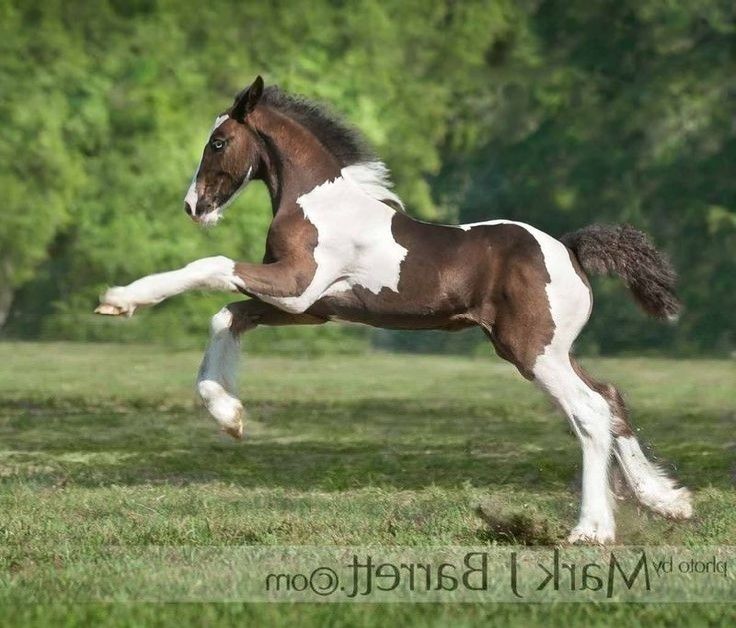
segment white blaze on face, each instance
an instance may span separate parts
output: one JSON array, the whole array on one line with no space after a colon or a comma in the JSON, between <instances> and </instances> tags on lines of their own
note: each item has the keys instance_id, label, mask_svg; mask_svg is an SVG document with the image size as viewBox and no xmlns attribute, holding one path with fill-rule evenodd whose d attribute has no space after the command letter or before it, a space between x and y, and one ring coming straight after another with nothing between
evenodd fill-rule
<instances>
[{"instance_id":1,"label":"white blaze on face","mask_svg":"<svg viewBox=\"0 0 736 628\"><path fill-rule=\"evenodd\" d=\"M190 207L190 215L194 215L198 200L198 194L196 188L196 182L201 166L201 159L195 171L189 188L184 199L186 204ZM212 133L230 117L226 114L217 117L208 137L207 141L209 142Z\"/></svg>"}]
</instances>

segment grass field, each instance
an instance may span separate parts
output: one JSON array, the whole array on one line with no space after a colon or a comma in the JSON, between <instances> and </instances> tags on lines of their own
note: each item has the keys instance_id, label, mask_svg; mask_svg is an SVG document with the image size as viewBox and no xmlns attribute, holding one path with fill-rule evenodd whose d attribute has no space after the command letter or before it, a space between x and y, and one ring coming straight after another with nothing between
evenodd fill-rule
<instances>
[{"instance_id":1,"label":"grass field","mask_svg":"<svg viewBox=\"0 0 736 628\"><path fill-rule=\"evenodd\" d=\"M65 605L63 590L50 588L42 598L9 585L19 577L32 581L34 572L45 560L63 563L58 551L93 553L112 545L325 545L422 546L560 542L575 521L579 496L579 449L564 420L537 390L497 359L373 355L305 360L285 358L246 358L241 392L249 413L244 442L229 441L194 402L192 384L200 354L140 346L0 343L0 542L5 553L0 578L0 621L8 625L199 625L232 624L371 625L575 624L718 625L735 621L734 607L721 605L453 605L99 604ZM638 359L583 360L599 378L616 382L625 392L641 437L695 494L696 518L686 524L664 521L623 502L617 512L619 543L651 545L736 545L736 497L734 490L736 431L736 367L733 362ZM494 517L477 515L477 506Z\"/></svg>"}]
</instances>

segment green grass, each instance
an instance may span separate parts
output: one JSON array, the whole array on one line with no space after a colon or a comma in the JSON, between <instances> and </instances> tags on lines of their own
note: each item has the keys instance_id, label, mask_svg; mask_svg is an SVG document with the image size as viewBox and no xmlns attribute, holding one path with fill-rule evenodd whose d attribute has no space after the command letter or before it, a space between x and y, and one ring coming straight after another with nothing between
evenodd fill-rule
<instances>
[{"instance_id":1,"label":"green grass","mask_svg":"<svg viewBox=\"0 0 736 628\"><path fill-rule=\"evenodd\" d=\"M495 359L373 355L311 359L257 357L245 360L242 393L249 414L243 443L225 438L195 402L191 387L200 355L144 346L1 343L0 348L0 540L6 560L0 578L0 620L10 625L129 625L177 623L183 625L301 623L305 625L470 625L482 622L569 623L719 623L734 615L724 606L438 605L108 604L65 605L62 590L49 590L44 601L16 589L4 594L1 584L19 577L31 578L38 564L58 558L59 548L91 556L111 545L409 545L550 544L562 539L575 520L579 497L579 449L566 424L547 399L506 364ZM704 360L604 359L583 361L598 378L616 382L625 392L641 437L695 494L696 518L689 523L672 523L623 503L617 510L619 543L655 545L736 545L736 496L734 492L736 421L736 367L733 362Z\"/></svg>"}]
</instances>

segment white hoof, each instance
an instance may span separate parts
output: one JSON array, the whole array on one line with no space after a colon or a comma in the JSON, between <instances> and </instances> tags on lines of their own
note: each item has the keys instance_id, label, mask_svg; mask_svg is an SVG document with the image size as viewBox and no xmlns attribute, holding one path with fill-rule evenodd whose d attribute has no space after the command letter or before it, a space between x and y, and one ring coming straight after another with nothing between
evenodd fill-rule
<instances>
[{"instance_id":1,"label":"white hoof","mask_svg":"<svg viewBox=\"0 0 736 628\"><path fill-rule=\"evenodd\" d=\"M693 516L692 496L689 490L685 487L681 487L670 491L658 498L650 499L645 503L652 511L668 518L679 520L689 519Z\"/></svg>"},{"instance_id":2,"label":"white hoof","mask_svg":"<svg viewBox=\"0 0 736 628\"><path fill-rule=\"evenodd\" d=\"M127 296L125 287L110 287L100 298L100 305L95 309L95 313L106 315L123 315L132 316L137 306L129 300Z\"/></svg>"},{"instance_id":3,"label":"white hoof","mask_svg":"<svg viewBox=\"0 0 736 628\"><path fill-rule=\"evenodd\" d=\"M593 523L583 523L581 522L573 529L567 538L567 542L571 544L581 543L582 544L603 545L613 543L615 539L615 534L612 526L601 525Z\"/></svg>"},{"instance_id":4,"label":"white hoof","mask_svg":"<svg viewBox=\"0 0 736 628\"><path fill-rule=\"evenodd\" d=\"M242 438L243 430L243 420L245 413L242 403L226 391L223 386L213 380L205 380L198 383L198 392L208 411L216 420L224 431L235 438Z\"/></svg>"}]
</instances>

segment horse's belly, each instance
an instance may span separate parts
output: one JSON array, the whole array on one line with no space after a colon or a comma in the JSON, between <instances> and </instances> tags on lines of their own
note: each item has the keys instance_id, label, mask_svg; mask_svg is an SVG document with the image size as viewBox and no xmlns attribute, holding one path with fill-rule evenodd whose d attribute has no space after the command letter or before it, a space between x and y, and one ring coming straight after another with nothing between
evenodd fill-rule
<instances>
[{"instance_id":1,"label":"horse's belly","mask_svg":"<svg viewBox=\"0 0 736 628\"><path fill-rule=\"evenodd\" d=\"M406 298L392 290L384 288L376 294L359 286L324 296L308 312L328 319L360 323L378 327L396 329L458 329L475 324L465 316L466 308L436 300L422 300Z\"/></svg>"}]
</instances>

